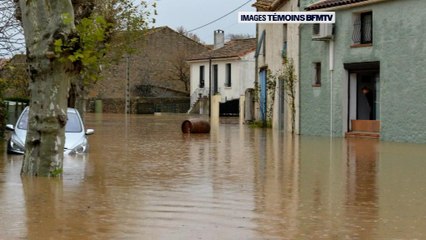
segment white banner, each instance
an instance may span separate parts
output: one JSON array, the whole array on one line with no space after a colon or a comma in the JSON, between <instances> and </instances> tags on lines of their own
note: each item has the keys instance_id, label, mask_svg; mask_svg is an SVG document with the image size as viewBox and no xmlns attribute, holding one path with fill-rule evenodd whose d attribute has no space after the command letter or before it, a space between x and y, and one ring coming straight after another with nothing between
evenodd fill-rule
<instances>
[{"instance_id":1,"label":"white banner","mask_svg":"<svg viewBox=\"0 0 426 240\"><path fill-rule=\"evenodd\" d=\"M302 23L335 23L335 12L239 12L238 17L238 22L241 23Z\"/></svg>"}]
</instances>

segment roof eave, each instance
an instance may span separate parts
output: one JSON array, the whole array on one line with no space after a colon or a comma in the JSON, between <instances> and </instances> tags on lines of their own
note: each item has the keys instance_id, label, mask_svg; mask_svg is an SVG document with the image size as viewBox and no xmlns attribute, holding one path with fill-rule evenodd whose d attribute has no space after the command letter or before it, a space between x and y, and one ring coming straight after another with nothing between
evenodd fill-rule
<instances>
[{"instance_id":1,"label":"roof eave","mask_svg":"<svg viewBox=\"0 0 426 240\"><path fill-rule=\"evenodd\" d=\"M290 0L276 0L269 4L258 4L258 2L254 3L252 6L256 8L257 10L266 11L274 11L278 9L280 7L286 2Z\"/></svg>"},{"instance_id":2,"label":"roof eave","mask_svg":"<svg viewBox=\"0 0 426 240\"><path fill-rule=\"evenodd\" d=\"M381 2L390 1L388 0L370 0L372 1L367 1L355 3L348 4L336 6L328 7L317 8L313 9L309 9L309 6L304 9L307 11L328 11L339 10L348 9L361 6L364 6ZM310 4L313 5L315 4Z\"/></svg>"}]
</instances>

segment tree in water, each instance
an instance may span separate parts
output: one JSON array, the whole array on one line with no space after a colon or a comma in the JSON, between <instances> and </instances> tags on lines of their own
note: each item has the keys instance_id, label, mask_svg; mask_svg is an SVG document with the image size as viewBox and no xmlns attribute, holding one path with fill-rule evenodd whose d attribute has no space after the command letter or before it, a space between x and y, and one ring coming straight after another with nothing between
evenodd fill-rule
<instances>
[{"instance_id":1,"label":"tree in water","mask_svg":"<svg viewBox=\"0 0 426 240\"><path fill-rule=\"evenodd\" d=\"M40 176L61 176L63 167L63 154L65 138L64 128L67 120L67 98L72 81L81 85L85 82L94 81L99 70L99 64L108 47L108 42L114 30L122 28L123 24L127 26L140 24L146 26L143 15L138 15L132 1L127 0L109 1L97 3L97 0L84 1L78 0L15 0L18 5L17 14L23 27L27 52L27 60L29 67L31 99L30 103L29 122L25 146L25 151L21 175ZM122 19L116 17L121 15Z\"/></svg>"},{"instance_id":2,"label":"tree in water","mask_svg":"<svg viewBox=\"0 0 426 240\"><path fill-rule=\"evenodd\" d=\"M59 39L67 41L75 29L73 8L71 0L30 1L20 0L19 4L27 51L27 59L29 66L31 99L30 103L29 124L25 146L26 150L21 171L22 175L47 176L61 175L62 169L64 142L64 129L67 119L67 98L72 72L72 66L54 55L54 42Z\"/></svg>"}]
</instances>

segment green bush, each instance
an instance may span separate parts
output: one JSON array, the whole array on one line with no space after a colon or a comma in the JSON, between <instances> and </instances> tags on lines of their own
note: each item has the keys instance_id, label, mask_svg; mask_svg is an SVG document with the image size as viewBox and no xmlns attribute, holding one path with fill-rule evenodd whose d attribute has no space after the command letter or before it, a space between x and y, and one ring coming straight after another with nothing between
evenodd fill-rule
<instances>
[{"instance_id":1,"label":"green bush","mask_svg":"<svg viewBox=\"0 0 426 240\"><path fill-rule=\"evenodd\" d=\"M253 128L272 128L272 121L269 120L265 122L261 121L254 121L249 124L250 127Z\"/></svg>"}]
</instances>

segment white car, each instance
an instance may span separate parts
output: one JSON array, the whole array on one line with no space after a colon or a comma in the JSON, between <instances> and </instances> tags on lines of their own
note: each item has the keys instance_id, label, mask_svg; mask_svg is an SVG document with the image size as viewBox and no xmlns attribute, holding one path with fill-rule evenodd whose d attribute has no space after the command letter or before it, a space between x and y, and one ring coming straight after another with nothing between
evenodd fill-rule
<instances>
[{"instance_id":1,"label":"white car","mask_svg":"<svg viewBox=\"0 0 426 240\"><path fill-rule=\"evenodd\" d=\"M73 108L68 108L67 113L67 117L68 119L65 128L65 140L64 153L84 153L88 151L89 146L87 136L94 133L94 129L89 129L85 130L82 120L77 110ZM8 142L7 149L8 153L23 154L25 150L24 146L27 133L29 108L27 106L23 111L18 119L15 127L11 124L6 124L6 129L12 131L11 137Z\"/></svg>"}]
</instances>

